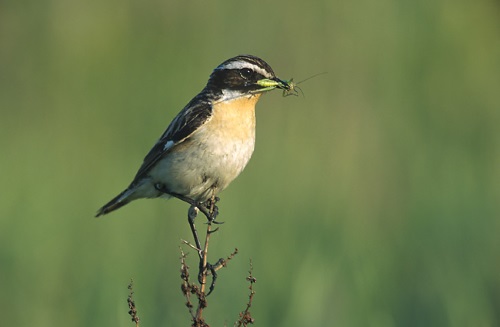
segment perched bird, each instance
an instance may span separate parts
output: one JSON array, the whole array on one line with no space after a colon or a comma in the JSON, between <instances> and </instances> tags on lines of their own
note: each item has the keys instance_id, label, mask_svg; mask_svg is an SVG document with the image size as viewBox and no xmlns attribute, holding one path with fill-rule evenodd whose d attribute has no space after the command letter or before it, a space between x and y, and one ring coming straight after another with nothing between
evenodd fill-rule
<instances>
[{"instance_id":1,"label":"perched bird","mask_svg":"<svg viewBox=\"0 0 500 327\"><path fill-rule=\"evenodd\" d=\"M199 208L228 186L241 172L247 164L254 150L255 138L255 105L263 93L277 88L290 91L290 83L276 77L271 67L263 60L255 56L247 55L240 55L225 61L213 71L204 89L190 101L174 119L147 155L132 182L127 188L108 203L98 210L96 217L106 214L119 208L136 199L161 197L165 198L176 197L189 203L193 206Z\"/></svg>"}]
</instances>

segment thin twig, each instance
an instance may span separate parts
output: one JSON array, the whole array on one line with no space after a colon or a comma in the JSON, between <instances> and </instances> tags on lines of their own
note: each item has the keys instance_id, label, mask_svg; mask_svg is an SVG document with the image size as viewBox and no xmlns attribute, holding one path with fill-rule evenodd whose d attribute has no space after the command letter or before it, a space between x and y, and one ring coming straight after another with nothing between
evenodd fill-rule
<instances>
[{"instance_id":1,"label":"thin twig","mask_svg":"<svg viewBox=\"0 0 500 327\"><path fill-rule=\"evenodd\" d=\"M134 292L133 291L133 282L132 278L128 286L129 292L130 290L129 295L127 299L129 310L128 312L131 317L131 321L135 322L136 327L139 327L139 323L140 319L138 315L137 314L137 310L133 296Z\"/></svg>"},{"instance_id":2,"label":"thin twig","mask_svg":"<svg viewBox=\"0 0 500 327\"><path fill-rule=\"evenodd\" d=\"M192 322L192 327L210 327L204 322L203 318L197 318L197 312L195 312L193 303L191 301L191 295L195 295L198 300L204 297L200 289L197 285L190 282L189 277L189 266L187 266L186 259L187 254L184 253L181 248L181 279L183 280L182 284L181 289L186 299L186 305L188 309L191 316Z\"/></svg>"},{"instance_id":3,"label":"thin twig","mask_svg":"<svg viewBox=\"0 0 500 327\"><path fill-rule=\"evenodd\" d=\"M205 288L206 290L206 283L208 271L207 267L207 263L209 244L211 232L211 222L207 222L207 228L205 240L204 249L202 253L202 259L200 262L199 273L200 289L200 293L198 306L196 314L196 321L202 322L203 320L202 316L203 310L207 305Z\"/></svg>"},{"instance_id":4,"label":"thin twig","mask_svg":"<svg viewBox=\"0 0 500 327\"><path fill-rule=\"evenodd\" d=\"M256 283L256 278L252 276L253 266L252 262L250 259L250 264L249 275L246 279L250 282L249 291L250 289L249 299L247 303L247 305L244 311L240 313L240 317L238 321L233 325L237 327L246 326L249 324L253 324L255 320L254 319L251 315L250 311L248 310L251 308L255 292L253 288L253 284Z\"/></svg>"},{"instance_id":5,"label":"thin twig","mask_svg":"<svg viewBox=\"0 0 500 327\"><path fill-rule=\"evenodd\" d=\"M192 327L209 327L203 317L203 312L207 305L207 298L214 289L217 277L217 271L223 267L239 252L237 248L225 259L221 258L214 264L208 263L208 255L211 236L218 228L212 229L212 223L218 223L214 221L217 214L217 208L215 204L218 199L213 195L206 209L200 211L206 215L208 220L205 239L202 249L185 240L181 240L182 244L186 245L197 251L200 259L199 263L198 276L199 286L190 281L189 267L186 262L186 254L181 250L181 274L182 284L181 289L186 299L186 303L192 320ZM210 274L212 275L212 281L209 287L207 287L207 281ZM192 301L193 294L198 301L196 308ZM190 219L190 224L194 230L194 221ZM193 233L196 242L197 238L197 234Z\"/></svg>"},{"instance_id":6,"label":"thin twig","mask_svg":"<svg viewBox=\"0 0 500 327\"><path fill-rule=\"evenodd\" d=\"M181 242L186 245L190 247L198 252L202 251L201 250L191 243L183 239L181 239Z\"/></svg>"},{"instance_id":7,"label":"thin twig","mask_svg":"<svg viewBox=\"0 0 500 327\"><path fill-rule=\"evenodd\" d=\"M222 268L227 266L227 263L232 259L233 259L236 254L238 254L238 250L236 247L235 250L225 259L221 258L217 263L212 266L212 270L217 271Z\"/></svg>"}]
</instances>

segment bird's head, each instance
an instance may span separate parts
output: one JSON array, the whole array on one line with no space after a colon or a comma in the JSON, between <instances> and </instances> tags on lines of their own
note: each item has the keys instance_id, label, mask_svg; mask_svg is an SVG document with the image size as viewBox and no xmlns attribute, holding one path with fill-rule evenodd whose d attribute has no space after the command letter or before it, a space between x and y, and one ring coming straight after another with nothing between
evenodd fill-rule
<instances>
[{"instance_id":1,"label":"bird's head","mask_svg":"<svg viewBox=\"0 0 500 327\"><path fill-rule=\"evenodd\" d=\"M272 68L263 60L255 56L249 55L240 55L225 61L216 68L212 73L208 82L207 87L211 91L219 96L224 100L226 100L263 93L278 88L278 89L289 90L291 86L289 82L279 79L275 74Z\"/></svg>"}]
</instances>

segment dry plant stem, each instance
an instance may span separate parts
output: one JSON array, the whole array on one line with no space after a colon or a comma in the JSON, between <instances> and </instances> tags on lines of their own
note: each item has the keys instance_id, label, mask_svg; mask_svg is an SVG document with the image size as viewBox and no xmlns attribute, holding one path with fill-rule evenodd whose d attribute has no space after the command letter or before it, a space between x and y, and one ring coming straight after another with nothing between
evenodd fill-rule
<instances>
[{"instance_id":1,"label":"dry plant stem","mask_svg":"<svg viewBox=\"0 0 500 327\"><path fill-rule=\"evenodd\" d=\"M240 317L238 321L233 325L236 327L246 326L249 324L253 324L255 320L254 319L251 315L251 314L249 310L251 308L255 292L253 288L253 284L256 283L256 278L252 275L253 267L252 262L250 259L250 264L249 275L246 279L250 282L249 291L250 289L249 299L247 303L247 305L244 311L240 313Z\"/></svg>"},{"instance_id":2,"label":"dry plant stem","mask_svg":"<svg viewBox=\"0 0 500 327\"><path fill-rule=\"evenodd\" d=\"M198 278L201 285L201 292L205 295L205 287L208 271L208 265L207 267L208 259L207 261L208 255L208 251L210 236L213 232L211 228L211 225L213 221L213 217L215 206L215 193L212 193L211 201L210 202L210 206L208 209L208 213L206 216L208 220L207 224L207 228L204 247L203 250L199 252L200 256L199 273ZM201 248L197 241L197 247Z\"/></svg>"},{"instance_id":3,"label":"dry plant stem","mask_svg":"<svg viewBox=\"0 0 500 327\"><path fill-rule=\"evenodd\" d=\"M181 290L186 300L185 304L189 311L192 321L192 327L208 327L208 324L204 320L202 316L203 309L207 307L206 296L211 293L209 292L205 295L204 291L202 292L200 287L196 284L190 282L189 266L187 264L186 259L187 255L180 246L181 258L181 277L182 281ZM226 267L227 263L234 258L234 256L239 252L237 248L225 259L221 259L214 265L207 264L208 267L205 273L205 277L206 279L209 273L215 274L216 271L223 267ZM240 318L243 321L248 321L252 319L247 312L249 307L247 305L247 309L244 314L240 314ZM198 304L196 308L194 306L192 300L193 296L198 300ZM193 248L195 246L186 241L183 241L184 244ZM251 276L246 279L249 280L255 280ZM214 282L212 282L211 289L212 289Z\"/></svg>"},{"instance_id":4,"label":"dry plant stem","mask_svg":"<svg viewBox=\"0 0 500 327\"><path fill-rule=\"evenodd\" d=\"M201 249L200 249L194 245L187 241L183 239L181 239L181 242L186 245L190 247L200 253L201 256Z\"/></svg>"},{"instance_id":5,"label":"dry plant stem","mask_svg":"<svg viewBox=\"0 0 500 327\"><path fill-rule=\"evenodd\" d=\"M211 236L218 228L212 229L212 223L218 223L214 221L218 211L215 204L218 200L213 193L211 200L204 207L205 210L199 210L206 215L208 220L205 238L202 248L195 232L194 219L198 212L199 208L196 204L192 204L188 216L192 232L195 239L196 245L182 239L182 243L196 250L199 256L199 265L198 278L199 286L195 283L190 282L189 268L186 262L186 254L181 250L181 274L182 284L181 289L186 299L186 304L192 319L192 327L208 327L208 325L204 320L203 315L203 311L207 306L206 298L213 290L217 276L216 271L223 267L237 254L238 250L236 249L225 259L220 259L213 265L208 262L209 245ZM208 274L212 274L212 282L207 289ZM196 309L191 300L195 296L198 301Z\"/></svg>"},{"instance_id":6,"label":"dry plant stem","mask_svg":"<svg viewBox=\"0 0 500 327\"><path fill-rule=\"evenodd\" d=\"M133 288L133 280L131 280L129 285L128 286L129 291L130 289L129 297L128 295L127 301L129 308L129 312L128 312L131 317L131 319L134 323L135 322L136 327L139 327L139 322L140 318L138 317L135 302L133 299L133 293L134 295Z\"/></svg>"},{"instance_id":7,"label":"dry plant stem","mask_svg":"<svg viewBox=\"0 0 500 327\"><path fill-rule=\"evenodd\" d=\"M180 246L181 256L181 279L183 280L181 288L184 295L185 295L186 299L186 305L192 318L193 322L195 321L195 315L193 311L193 305L191 301L191 295L193 292L196 293L196 289L190 284L189 279L189 267L187 266L186 259L186 255L183 251L181 247Z\"/></svg>"},{"instance_id":8,"label":"dry plant stem","mask_svg":"<svg viewBox=\"0 0 500 327\"><path fill-rule=\"evenodd\" d=\"M207 262L209 243L211 232L211 223L207 223L207 229L205 242L204 249L202 253L203 258L201 262L200 269L201 279L200 284L201 282L201 290L203 293L205 292L206 282L208 271L207 266Z\"/></svg>"},{"instance_id":9,"label":"dry plant stem","mask_svg":"<svg viewBox=\"0 0 500 327\"><path fill-rule=\"evenodd\" d=\"M202 321L202 316L203 310L207 305L205 296L206 296L205 289L206 291L206 282L209 269L208 270L207 264L208 252L209 246L210 236L212 232L210 219L207 223L207 228L204 247L202 254L202 258L200 261L199 273L200 291L201 295L199 299L199 303L196 314L196 321ZM210 209L210 214L214 213L213 212L213 205L215 196L213 194L212 199L212 205Z\"/></svg>"}]
</instances>

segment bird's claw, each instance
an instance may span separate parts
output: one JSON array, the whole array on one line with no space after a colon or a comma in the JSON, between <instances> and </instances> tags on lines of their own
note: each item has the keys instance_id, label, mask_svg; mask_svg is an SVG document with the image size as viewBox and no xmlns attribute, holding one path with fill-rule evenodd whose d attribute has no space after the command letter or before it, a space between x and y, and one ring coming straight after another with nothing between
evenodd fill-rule
<instances>
[{"instance_id":1,"label":"bird's claw","mask_svg":"<svg viewBox=\"0 0 500 327\"><path fill-rule=\"evenodd\" d=\"M222 259L218 259L220 260L214 265L212 265L207 263L207 269L211 271L210 272L212 275L212 281L210 285L209 290L206 296L209 296L213 291L215 287L215 284L217 279L217 275L216 268L217 267L219 266Z\"/></svg>"}]
</instances>

